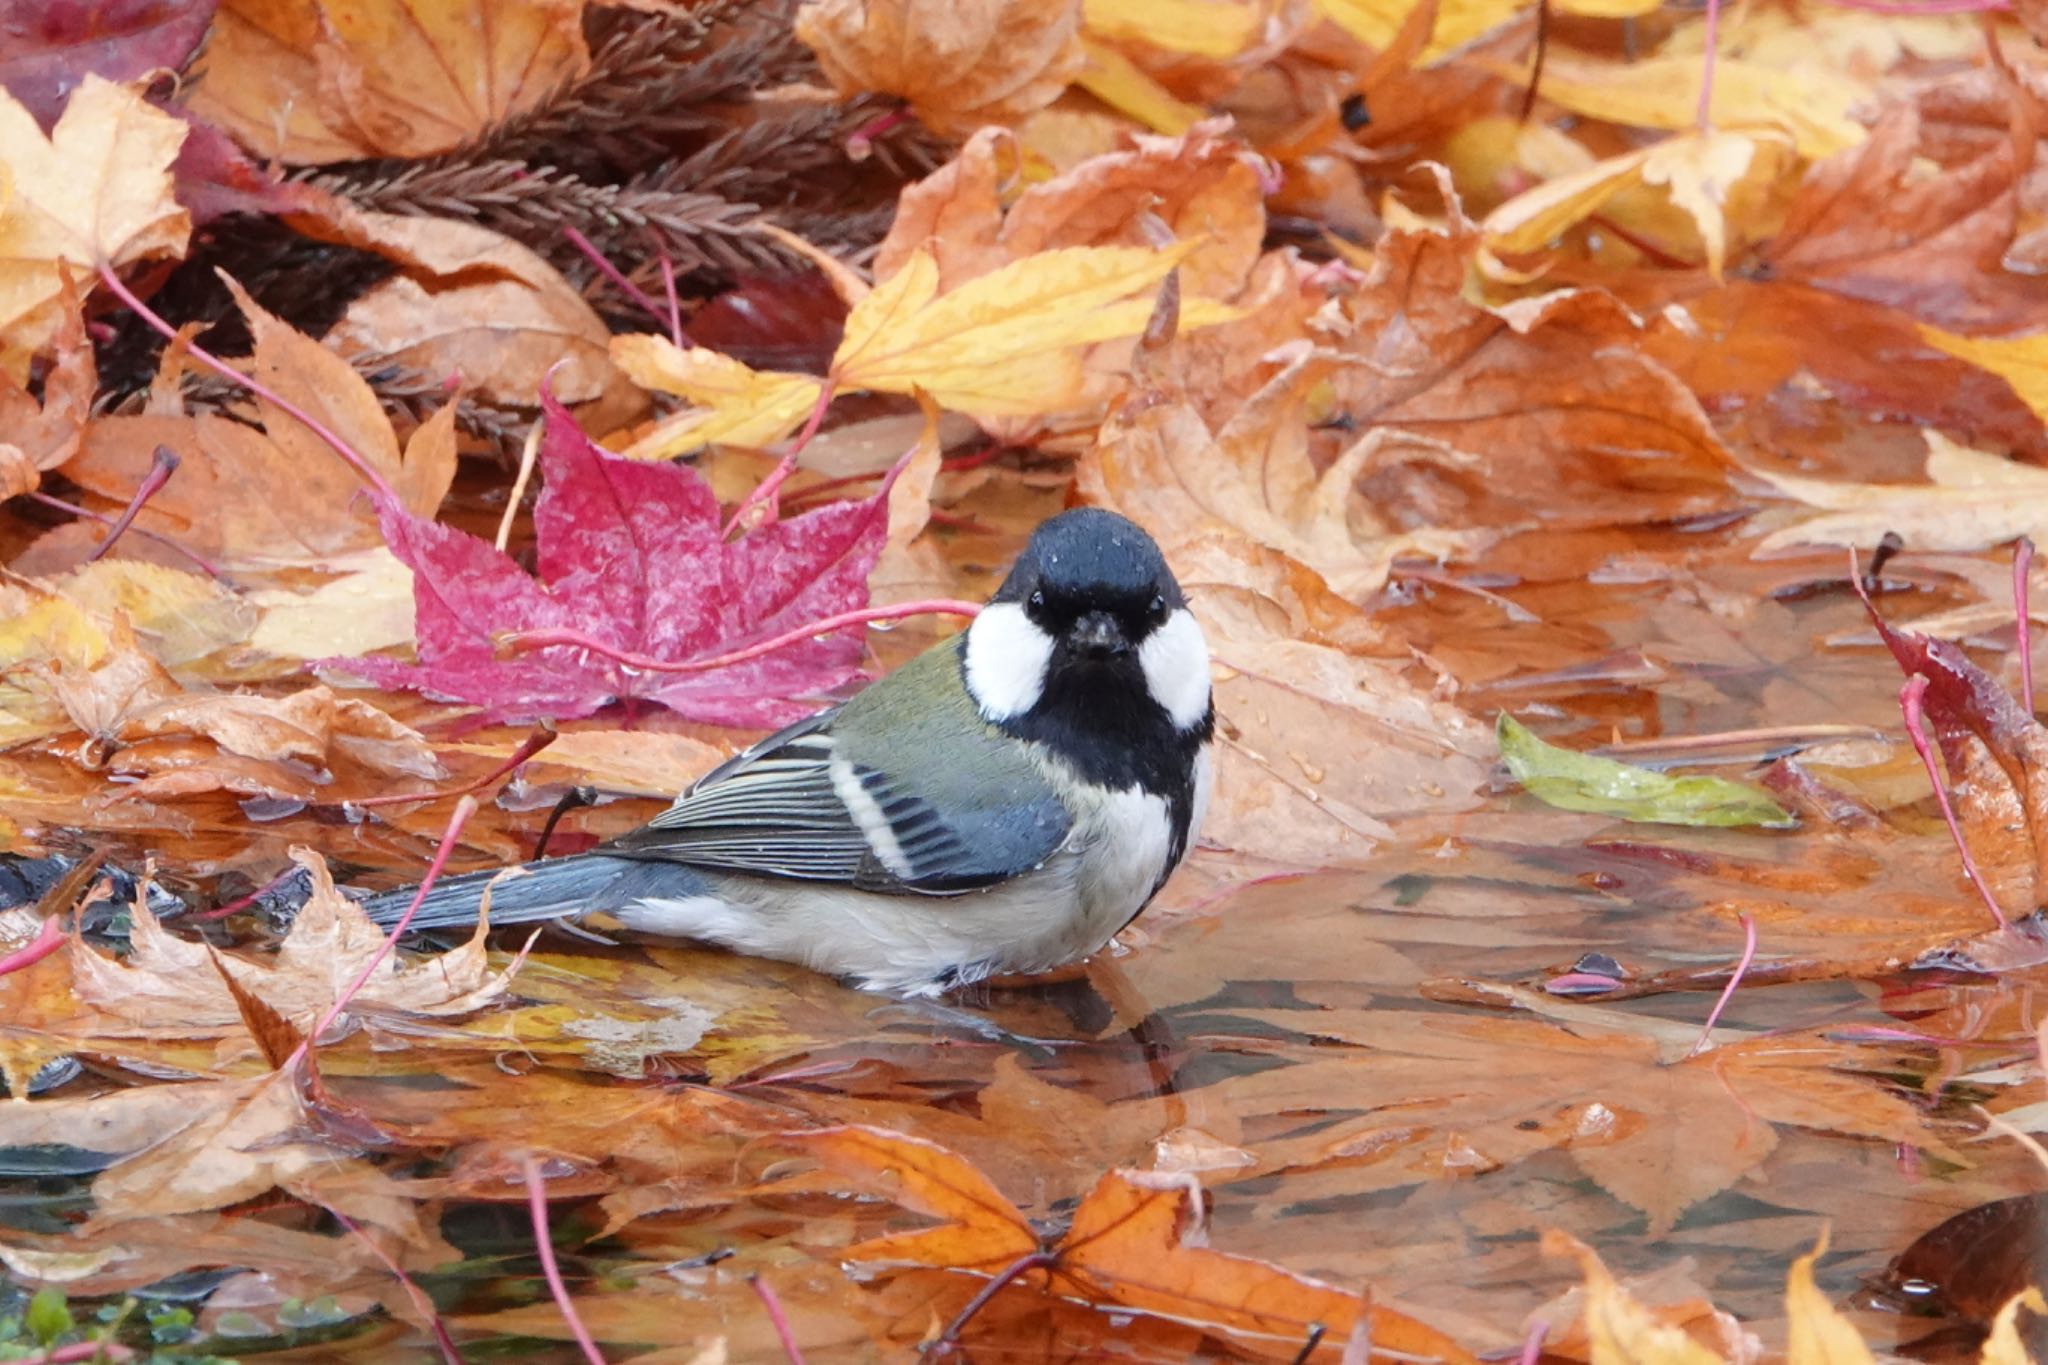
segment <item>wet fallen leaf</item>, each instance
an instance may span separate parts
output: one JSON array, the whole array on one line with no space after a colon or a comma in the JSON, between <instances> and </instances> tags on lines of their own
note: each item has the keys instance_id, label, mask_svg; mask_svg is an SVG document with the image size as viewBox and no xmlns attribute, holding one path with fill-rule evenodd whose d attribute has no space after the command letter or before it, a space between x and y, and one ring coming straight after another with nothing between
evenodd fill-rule
<instances>
[{"instance_id":1,"label":"wet fallen leaf","mask_svg":"<svg viewBox=\"0 0 2048 1365\"><path fill-rule=\"evenodd\" d=\"M47 128L59 117L67 95L89 75L122 84L180 66L206 38L215 7L211 0L29 0L9 0L0 13L0 84Z\"/></svg>"},{"instance_id":2,"label":"wet fallen leaf","mask_svg":"<svg viewBox=\"0 0 2048 1365\"><path fill-rule=\"evenodd\" d=\"M73 979L80 998L110 1015L139 1025L202 1034L239 1023L244 1013L221 978L222 972L268 1007L304 1026L329 1006L381 949L387 935L335 889L324 862L310 850L298 849L293 858L312 875L312 893L272 959L263 962L217 951L167 930L144 905L134 906L131 951L124 960L111 959L74 939L71 945ZM355 997L366 1008L437 1016L467 1014L503 997L511 976L487 967L484 929L480 929L463 947L409 964L395 955L386 957Z\"/></svg>"},{"instance_id":3,"label":"wet fallen leaf","mask_svg":"<svg viewBox=\"0 0 2048 1365\"><path fill-rule=\"evenodd\" d=\"M1758 788L1712 776L1675 777L1645 768L1548 744L1504 711L1498 717L1496 734L1501 757L1515 780L1539 800L1562 809L1613 815L1632 821L1722 827L1789 827L1795 818Z\"/></svg>"}]
</instances>

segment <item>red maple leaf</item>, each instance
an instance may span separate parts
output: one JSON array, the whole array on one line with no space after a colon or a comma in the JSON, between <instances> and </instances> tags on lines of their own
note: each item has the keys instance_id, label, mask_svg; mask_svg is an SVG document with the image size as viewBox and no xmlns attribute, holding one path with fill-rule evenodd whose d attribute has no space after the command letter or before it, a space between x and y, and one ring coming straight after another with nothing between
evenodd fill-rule
<instances>
[{"instance_id":1,"label":"red maple leaf","mask_svg":"<svg viewBox=\"0 0 2048 1365\"><path fill-rule=\"evenodd\" d=\"M687 466L622 460L596 447L552 397L544 397L545 433L538 457L545 484L535 508L537 579L488 543L379 499L380 526L392 550L413 572L418 664L381 657L323 661L378 683L481 706L493 720L579 717L624 697L652 701L695 721L742 726L778 725L807 709L798 703L854 678L862 651L858 625L704 671L659 672L606 657L615 654L680 664L720 657L866 603L866 582L887 536L887 487L864 501L836 503L762 527L733 542L724 538L718 502L703 479ZM527 631L572 631L603 649L555 645L506 656L501 637Z\"/></svg>"}]
</instances>

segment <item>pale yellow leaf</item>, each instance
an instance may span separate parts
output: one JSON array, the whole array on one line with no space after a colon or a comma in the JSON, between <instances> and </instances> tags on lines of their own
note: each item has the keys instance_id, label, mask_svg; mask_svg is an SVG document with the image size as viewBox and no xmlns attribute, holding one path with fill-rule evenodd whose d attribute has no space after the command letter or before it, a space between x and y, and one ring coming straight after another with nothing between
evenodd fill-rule
<instances>
[{"instance_id":1,"label":"pale yellow leaf","mask_svg":"<svg viewBox=\"0 0 2048 1365\"><path fill-rule=\"evenodd\" d=\"M1086 32L1108 40L1141 42L1158 49L1221 60L1240 55L1257 38L1264 20L1263 5L1222 0L1084 0L1082 12Z\"/></svg>"},{"instance_id":2,"label":"pale yellow leaf","mask_svg":"<svg viewBox=\"0 0 2048 1365\"><path fill-rule=\"evenodd\" d=\"M249 640L253 648L280 658L314 659L368 653L378 649L414 644L414 605L412 572L383 545L332 560L328 566L342 575L306 593L280 589L255 592L250 598L264 612Z\"/></svg>"},{"instance_id":3,"label":"pale yellow leaf","mask_svg":"<svg viewBox=\"0 0 2048 1365\"><path fill-rule=\"evenodd\" d=\"M1661 1321L1617 1284L1593 1250L1560 1231L1550 1230L1542 1238L1545 1255L1571 1255L1579 1261L1584 1282L1584 1318L1590 1350L1590 1365L1724 1365L1720 1357L1676 1326Z\"/></svg>"},{"instance_id":4,"label":"pale yellow leaf","mask_svg":"<svg viewBox=\"0 0 2048 1365\"><path fill-rule=\"evenodd\" d=\"M1828 1248L1825 1234L1813 1252L1795 1260L1788 1277L1786 1300L1788 1320L1787 1365L1872 1365L1873 1356L1854 1327L1842 1316L1819 1290L1813 1278L1813 1264Z\"/></svg>"},{"instance_id":5,"label":"pale yellow leaf","mask_svg":"<svg viewBox=\"0 0 2048 1365\"><path fill-rule=\"evenodd\" d=\"M1800 155L1815 159L1862 143L1866 129L1850 112L1871 95L1870 85L1844 73L1812 68L1788 71L1739 60L1722 59L1714 67L1711 120L1719 128L1774 128L1790 134ZM1584 116L1632 126L1678 130L1696 125L1704 63L1695 55L1612 62L1554 52L1547 58L1542 79L1543 98ZM1526 73L1500 63L1485 63L1518 80Z\"/></svg>"},{"instance_id":6,"label":"pale yellow leaf","mask_svg":"<svg viewBox=\"0 0 2048 1365\"><path fill-rule=\"evenodd\" d=\"M1081 43L1087 62L1075 83L1103 103L1156 132L1171 136L1183 136L1206 116L1206 110L1181 100L1117 48L1084 36Z\"/></svg>"},{"instance_id":7,"label":"pale yellow leaf","mask_svg":"<svg viewBox=\"0 0 2048 1365\"><path fill-rule=\"evenodd\" d=\"M2048 1315L2048 1302L2038 1288L2030 1287L2016 1295L2001 1308L1983 1347L1980 1365L2036 1365L2019 1331L2018 1314L2023 1307L2036 1316Z\"/></svg>"},{"instance_id":8,"label":"pale yellow leaf","mask_svg":"<svg viewBox=\"0 0 2048 1365\"><path fill-rule=\"evenodd\" d=\"M170 168L186 135L185 123L146 104L134 91L88 74L73 94L48 138L25 108L0 88L0 167L10 185L0 204L0 357L34 350L54 335L60 320L64 275L89 280L100 262L116 267L150 257L183 254L190 232L190 218L173 198Z\"/></svg>"},{"instance_id":9,"label":"pale yellow leaf","mask_svg":"<svg viewBox=\"0 0 2048 1365\"><path fill-rule=\"evenodd\" d=\"M813 376L754 370L737 360L706 348L680 349L666 338L648 333L613 337L610 356L619 369L640 386L686 398L694 407L660 423L622 453L632 459L665 459L715 443L763 447L789 434L815 406L821 386Z\"/></svg>"},{"instance_id":10,"label":"pale yellow leaf","mask_svg":"<svg viewBox=\"0 0 2048 1365\"><path fill-rule=\"evenodd\" d=\"M1012 262L940 296L939 271L931 250L922 248L850 313L831 371L837 387L903 393L921 388L943 406L984 416L1036 416L1054 413L1079 400L1083 378L1080 347L1140 334L1153 313L1155 286L1201 242L1189 240L1159 252L1133 247L1082 247L1041 252ZM1179 310L1181 332L1229 319L1234 311L1212 300L1186 299Z\"/></svg>"},{"instance_id":11,"label":"pale yellow leaf","mask_svg":"<svg viewBox=\"0 0 2048 1365\"><path fill-rule=\"evenodd\" d=\"M1922 339L1932 346L2004 378L2019 398L2043 421L2048 421L2048 332L2001 338L1966 337L1923 324L1917 328Z\"/></svg>"},{"instance_id":12,"label":"pale yellow leaf","mask_svg":"<svg viewBox=\"0 0 2048 1365\"><path fill-rule=\"evenodd\" d=\"M1767 554L1795 545L1873 546L1889 532L1896 532L1913 549L1964 552L1984 549L2025 535L2048 539L2048 472L1958 444L1928 429L1927 484L1857 484L1754 471L1781 494L1831 513L1776 531L1759 542L1755 553Z\"/></svg>"},{"instance_id":13,"label":"pale yellow leaf","mask_svg":"<svg viewBox=\"0 0 2048 1365\"><path fill-rule=\"evenodd\" d=\"M1441 0L1431 39L1421 55L1424 63L1432 62L1524 14L1535 12L1535 0ZM1315 9L1359 40L1375 48L1386 48L1420 0L1314 0ZM1565 12L1599 18L1626 18L1650 14L1660 7L1659 0L1564 0L1554 7Z\"/></svg>"}]
</instances>

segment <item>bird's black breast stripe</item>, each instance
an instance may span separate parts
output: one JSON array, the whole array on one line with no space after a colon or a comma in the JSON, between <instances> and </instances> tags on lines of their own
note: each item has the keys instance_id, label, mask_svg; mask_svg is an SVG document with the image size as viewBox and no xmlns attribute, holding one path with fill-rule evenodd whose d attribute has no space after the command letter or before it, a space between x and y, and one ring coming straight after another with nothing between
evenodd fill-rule
<instances>
[{"instance_id":1,"label":"bird's black breast stripe","mask_svg":"<svg viewBox=\"0 0 2048 1365\"><path fill-rule=\"evenodd\" d=\"M1108 686L1099 672L1092 677L1073 670L1051 670L1038 703L1023 714L996 722L999 729L1017 738L1040 744L1087 782L1113 790L1136 788L1167 801L1170 832L1169 854L1160 882L1178 865L1192 836L1194 764L1215 729L1213 704L1190 730L1180 730L1148 691L1137 658L1129 658L1127 674Z\"/></svg>"}]
</instances>

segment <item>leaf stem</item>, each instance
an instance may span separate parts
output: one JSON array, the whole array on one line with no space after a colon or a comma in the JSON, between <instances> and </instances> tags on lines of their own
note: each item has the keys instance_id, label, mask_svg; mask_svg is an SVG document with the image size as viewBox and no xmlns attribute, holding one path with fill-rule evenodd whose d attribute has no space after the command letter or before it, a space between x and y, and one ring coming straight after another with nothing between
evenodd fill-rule
<instances>
[{"instance_id":1,"label":"leaf stem","mask_svg":"<svg viewBox=\"0 0 2048 1365\"><path fill-rule=\"evenodd\" d=\"M932 614L947 614L972 618L980 612L978 604L952 599L931 599L880 607L871 607L838 613L800 626L741 649L708 658L682 661L665 660L623 650L580 631L563 628L549 628L507 633L497 638L502 652L521 653L552 647L580 648L628 668L657 673L696 673L730 666L854 625Z\"/></svg>"},{"instance_id":2,"label":"leaf stem","mask_svg":"<svg viewBox=\"0 0 2048 1365\"><path fill-rule=\"evenodd\" d=\"M806 1365L804 1356L796 1340L795 1335L777 1295L764 1277L756 1273L748 1276L748 1282L762 1302L789 1365Z\"/></svg>"},{"instance_id":3,"label":"leaf stem","mask_svg":"<svg viewBox=\"0 0 2048 1365\"><path fill-rule=\"evenodd\" d=\"M1738 963L1704 1023L1700 1036L1686 1056L1690 1058L1698 1055L1709 1047L1711 1035L1721 1015L1753 962L1758 944L1758 932L1754 918L1749 912L1742 912L1739 917L1745 933L1744 950Z\"/></svg>"},{"instance_id":4,"label":"leaf stem","mask_svg":"<svg viewBox=\"0 0 2048 1365\"><path fill-rule=\"evenodd\" d=\"M1930 683L1924 674L1914 673L1901 690L1900 702L1908 735L1929 776L1940 811L1957 848L1967 877L1983 899L2001 931L2010 928L2008 920L1983 879L1954 814L1944 782L1944 776L1937 764L1926 736L1923 720L1923 700Z\"/></svg>"},{"instance_id":5,"label":"leaf stem","mask_svg":"<svg viewBox=\"0 0 2048 1365\"><path fill-rule=\"evenodd\" d=\"M45 918L35 938L28 943L0 958L0 977L32 966L52 953L65 941L58 915L52 914Z\"/></svg>"},{"instance_id":6,"label":"leaf stem","mask_svg":"<svg viewBox=\"0 0 2048 1365\"><path fill-rule=\"evenodd\" d=\"M508 774L554 742L559 734L551 723L542 722L531 732L514 752L498 765L482 776L462 786L443 791L393 793L365 798L347 803L352 807L363 808L413 802L431 802L478 791Z\"/></svg>"},{"instance_id":7,"label":"leaf stem","mask_svg":"<svg viewBox=\"0 0 2048 1365\"><path fill-rule=\"evenodd\" d=\"M191 550L166 537L144 528L134 527L135 534L158 544L189 561L207 576L218 581L224 577L219 569ZM49 507L110 526L114 524L114 519L80 505L63 500L40 490L32 490L27 496Z\"/></svg>"},{"instance_id":8,"label":"leaf stem","mask_svg":"<svg viewBox=\"0 0 2048 1365\"><path fill-rule=\"evenodd\" d=\"M298 870L297 864L291 864L265 884L235 900L209 910L189 916L192 922L201 923L217 921L252 905L266 895L285 884Z\"/></svg>"},{"instance_id":9,"label":"leaf stem","mask_svg":"<svg viewBox=\"0 0 2048 1365\"><path fill-rule=\"evenodd\" d=\"M580 1317L563 1281L552 1244L545 1193L545 1176L536 1157L529 1153L522 1159L522 1170L529 1197L529 1208L537 1250L545 1278L555 1301L589 1365L606 1365L604 1358Z\"/></svg>"},{"instance_id":10,"label":"leaf stem","mask_svg":"<svg viewBox=\"0 0 2048 1365\"><path fill-rule=\"evenodd\" d=\"M294 1055L279 1070L289 1070L314 1047L319 1039L367 983L373 974L392 953L442 871L458 840L461 831L479 807L473 796L463 795L450 816L441 841L412 900L377 951L310 1029Z\"/></svg>"},{"instance_id":11,"label":"leaf stem","mask_svg":"<svg viewBox=\"0 0 2048 1365\"><path fill-rule=\"evenodd\" d=\"M766 507L763 524L776 520L779 514L778 490L795 471L800 454L817 433L836 393L834 381L829 378L822 382L811 413L789 449L774 469L736 508L725 529L728 538L747 526L755 508Z\"/></svg>"},{"instance_id":12,"label":"leaf stem","mask_svg":"<svg viewBox=\"0 0 2048 1365\"><path fill-rule=\"evenodd\" d=\"M564 226L563 236L596 267L602 275L616 287L630 300L658 321L668 322L666 311L619 270L586 235L573 226Z\"/></svg>"},{"instance_id":13,"label":"leaf stem","mask_svg":"<svg viewBox=\"0 0 2048 1365\"><path fill-rule=\"evenodd\" d=\"M1021 1257L993 1276L969 1301L939 1335L922 1350L921 1359L949 1351L956 1345L960 1334L974 1317L1008 1285L1031 1270L1054 1267L1058 1259L1055 1254L1041 1250Z\"/></svg>"},{"instance_id":14,"label":"leaf stem","mask_svg":"<svg viewBox=\"0 0 2048 1365\"><path fill-rule=\"evenodd\" d=\"M179 456L167 445L159 444L154 449L150 469L138 485L127 506L111 524L107 534L86 559L87 563L97 562L110 551L121 536L126 532L149 499L166 484L180 464Z\"/></svg>"},{"instance_id":15,"label":"leaf stem","mask_svg":"<svg viewBox=\"0 0 2048 1365\"><path fill-rule=\"evenodd\" d=\"M395 506L402 506L402 500L384 475L346 441L297 404L285 398L260 381L232 367L193 341L185 343L188 354L223 378L241 386L299 422L331 448L376 492ZM179 332L122 282L110 266L99 265L100 280L133 312L161 335L176 344Z\"/></svg>"},{"instance_id":16,"label":"leaf stem","mask_svg":"<svg viewBox=\"0 0 2048 1365\"><path fill-rule=\"evenodd\" d=\"M347 1230L361 1240L397 1279L417 1312L425 1317L446 1365L465 1365L464 1359L452 1339L436 1307L400 1264L343 1212L331 1206L322 1206Z\"/></svg>"}]
</instances>

